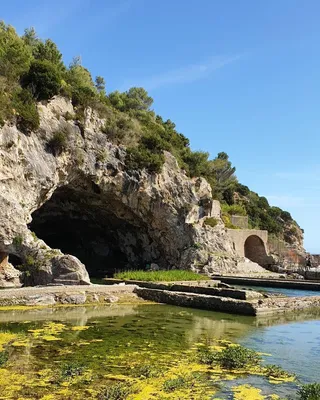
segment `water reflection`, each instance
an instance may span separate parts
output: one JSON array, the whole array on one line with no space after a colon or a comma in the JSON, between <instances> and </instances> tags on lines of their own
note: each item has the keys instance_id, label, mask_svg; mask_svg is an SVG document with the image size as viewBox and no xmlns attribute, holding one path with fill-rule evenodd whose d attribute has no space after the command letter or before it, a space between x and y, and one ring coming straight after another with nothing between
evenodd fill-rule
<instances>
[{"instance_id":1,"label":"water reflection","mask_svg":"<svg viewBox=\"0 0 320 400\"><path fill-rule=\"evenodd\" d=\"M61 361L62 349L73 348L73 354L67 357L86 357L95 364L94 354L116 354L124 350L129 343L133 350L143 352L147 346L156 348L157 356L191 347L194 343L205 340L224 339L237 342L262 352L272 354L267 361L281 366L285 369L294 372L304 381L315 381L320 379L320 311L309 311L302 314L284 314L261 317L250 317L176 307L167 305L108 305L91 307L68 307L21 311L0 311L0 331L23 331L41 327L44 322L55 321L78 326L90 325L91 329L87 331L69 333L63 342L49 343L45 346L17 348L15 356L20 358L22 369L51 360L56 363ZM78 343L91 339L102 341L80 348Z\"/></svg>"}]
</instances>

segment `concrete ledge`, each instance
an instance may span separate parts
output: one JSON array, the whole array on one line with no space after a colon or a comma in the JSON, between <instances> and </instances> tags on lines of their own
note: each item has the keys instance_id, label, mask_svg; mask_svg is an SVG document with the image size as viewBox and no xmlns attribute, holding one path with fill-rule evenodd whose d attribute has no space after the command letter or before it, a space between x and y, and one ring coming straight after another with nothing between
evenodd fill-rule
<instances>
[{"instance_id":1,"label":"concrete ledge","mask_svg":"<svg viewBox=\"0 0 320 400\"><path fill-rule=\"evenodd\" d=\"M164 290L136 287L135 292L144 299L154 301L160 303L164 303L179 306L203 309L227 313L248 315L255 316L274 315L279 313L284 314L284 313L301 312L307 310L320 310L320 296L296 297L272 297L256 300L249 301L202 294L179 292Z\"/></svg>"},{"instance_id":2,"label":"concrete ledge","mask_svg":"<svg viewBox=\"0 0 320 400\"><path fill-rule=\"evenodd\" d=\"M137 281L116 281L119 282L123 282L127 284L132 283L140 287L152 289L166 290L169 291L191 293L202 294L216 296L225 297L242 300L256 299L265 297L261 293L250 290L246 290L227 288L220 288L216 286L220 284L220 281L197 281L175 282L159 282ZM106 279L106 281L114 281L112 278L112 280Z\"/></svg>"},{"instance_id":3,"label":"concrete ledge","mask_svg":"<svg viewBox=\"0 0 320 400\"><path fill-rule=\"evenodd\" d=\"M295 280L289 280L258 278L237 277L227 276L217 276L218 279L225 283L230 284L244 285L257 286L274 287L281 288L296 289L316 291L320 291L320 282L310 282Z\"/></svg>"},{"instance_id":4,"label":"concrete ledge","mask_svg":"<svg viewBox=\"0 0 320 400\"><path fill-rule=\"evenodd\" d=\"M95 285L87 286L81 285L79 286L56 286L34 287L29 287L14 289L8 289L0 290L0 306L50 306L58 304L70 304L101 303L110 303L117 302L121 298L127 296L132 299L137 296L134 294L135 285L116 285L112 286L102 285Z\"/></svg>"},{"instance_id":5,"label":"concrete ledge","mask_svg":"<svg viewBox=\"0 0 320 400\"><path fill-rule=\"evenodd\" d=\"M136 287L135 292L140 297L146 300L151 300L159 303L163 303L186 307L210 310L236 314L251 315L256 315L256 307L251 303L246 301L207 295L191 293L175 292L164 290Z\"/></svg>"},{"instance_id":6,"label":"concrete ledge","mask_svg":"<svg viewBox=\"0 0 320 400\"><path fill-rule=\"evenodd\" d=\"M212 279L207 280L193 281L170 281L172 282L163 281L155 282L151 281L129 280L123 279L107 278L103 279L103 280L106 284L111 285L123 283L128 284L141 286L142 284L167 285L180 285L202 287L218 287L221 282L220 280L215 280L217 279L211 280Z\"/></svg>"}]
</instances>

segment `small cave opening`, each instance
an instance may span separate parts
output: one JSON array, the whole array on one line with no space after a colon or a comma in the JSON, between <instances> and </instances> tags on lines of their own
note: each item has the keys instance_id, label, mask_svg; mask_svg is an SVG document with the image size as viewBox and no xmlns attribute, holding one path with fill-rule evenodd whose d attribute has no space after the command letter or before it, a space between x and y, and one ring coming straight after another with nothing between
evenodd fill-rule
<instances>
[{"instance_id":1,"label":"small cave opening","mask_svg":"<svg viewBox=\"0 0 320 400\"><path fill-rule=\"evenodd\" d=\"M85 266L91 278L112 277L116 271L128 269L143 268L146 262L143 255L143 245L140 234L145 233L145 228L142 223L124 204L110 196L104 196L97 189L96 184L89 183L85 187L65 186L56 189L51 198L32 214L32 221L29 225L29 229L35 233L38 238L44 240L46 244L52 248L59 249L65 254L76 256Z\"/></svg>"},{"instance_id":2,"label":"small cave opening","mask_svg":"<svg viewBox=\"0 0 320 400\"><path fill-rule=\"evenodd\" d=\"M23 260L19 257L15 255L10 253L8 256L8 262L14 266L15 267L21 267L23 264Z\"/></svg>"}]
</instances>

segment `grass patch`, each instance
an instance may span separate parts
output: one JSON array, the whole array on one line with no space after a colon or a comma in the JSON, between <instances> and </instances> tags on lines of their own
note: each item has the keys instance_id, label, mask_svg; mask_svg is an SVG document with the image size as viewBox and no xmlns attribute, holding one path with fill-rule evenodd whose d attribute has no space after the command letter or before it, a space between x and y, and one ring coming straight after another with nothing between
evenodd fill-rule
<instances>
[{"instance_id":1,"label":"grass patch","mask_svg":"<svg viewBox=\"0 0 320 400\"><path fill-rule=\"evenodd\" d=\"M299 389L298 394L300 400L319 400L320 398L320 383L314 383L310 384L304 385Z\"/></svg>"},{"instance_id":2,"label":"grass patch","mask_svg":"<svg viewBox=\"0 0 320 400\"><path fill-rule=\"evenodd\" d=\"M204 224L213 228L218 224L218 220L217 219L213 217L208 217L210 218L206 218L204 222Z\"/></svg>"},{"instance_id":3,"label":"grass patch","mask_svg":"<svg viewBox=\"0 0 320 400\"><path fill-rule=\"evenodd\" d=\"M165 282L182 281L195 281L208 280L208 277L188 270L175 270L153 271L149 271L137 270L135 271L127 271L119 272L114 275L114 278L118 279L129 280L135 280L156 282L165 281Z\"/></svg>"},{"instance_id":4,"label":"grass patch","mask_svg":"<svg viewBox=\"0 0 320 400\"><path fill-rule=\"evenodd\" d=\"M123 400L127 399L127 398L131 392L131 388L129 387L127 383L120 382L105 388L98 396L98 400Z\"/></svg>"},{"instance_id":5,"label":"grass patch","mask_svg":"<svg viewBox=\"0 0 320 400\"><path fill-rule=\"evenodd\" d=\"M166 380L163 385L163 390L166 392L172 392L174 391L185 387L187 383L187 380L182 376L178 376L178 377L171 379Z\"/></svg>"}]
</instances>

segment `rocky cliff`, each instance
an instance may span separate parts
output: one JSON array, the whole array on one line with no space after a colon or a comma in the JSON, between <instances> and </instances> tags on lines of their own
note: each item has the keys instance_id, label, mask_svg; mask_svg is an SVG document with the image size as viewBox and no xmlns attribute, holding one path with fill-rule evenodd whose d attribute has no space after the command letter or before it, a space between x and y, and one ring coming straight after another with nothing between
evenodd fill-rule
<instances>
[{"instance_id":1,"label":"rocky cliff","mask_svg":"<svg viewBox=\"0 0 320 400\"><path fill-rule=\"evenodd\" d=\"M5 124L0 131L0 253L0 281L3 286L17 285L20 280L30 285L61 283L89 284L89 275L110 274L118 269L155 263L162 267L190 268L209 273L235 268L243 260L236 257L232 244L220 216L220 203L212 199L211 187L204 178L190 179L182 172L171 153L165 153L165 163L160 174L150 174L144 171L127 171L125 164L125 148L111 143L101 129L105 122L97 117L91 109L86 110L85 123L81 126L66 116L75 114L71 102L61 97L55 97L48 103L38 105L40 117L40 128L28 135L21 133L14 124ZM215 227L204 223L207 218L213 218ZM57 141L63 137L63 146Z\"/></svg>"}]
</instances>

